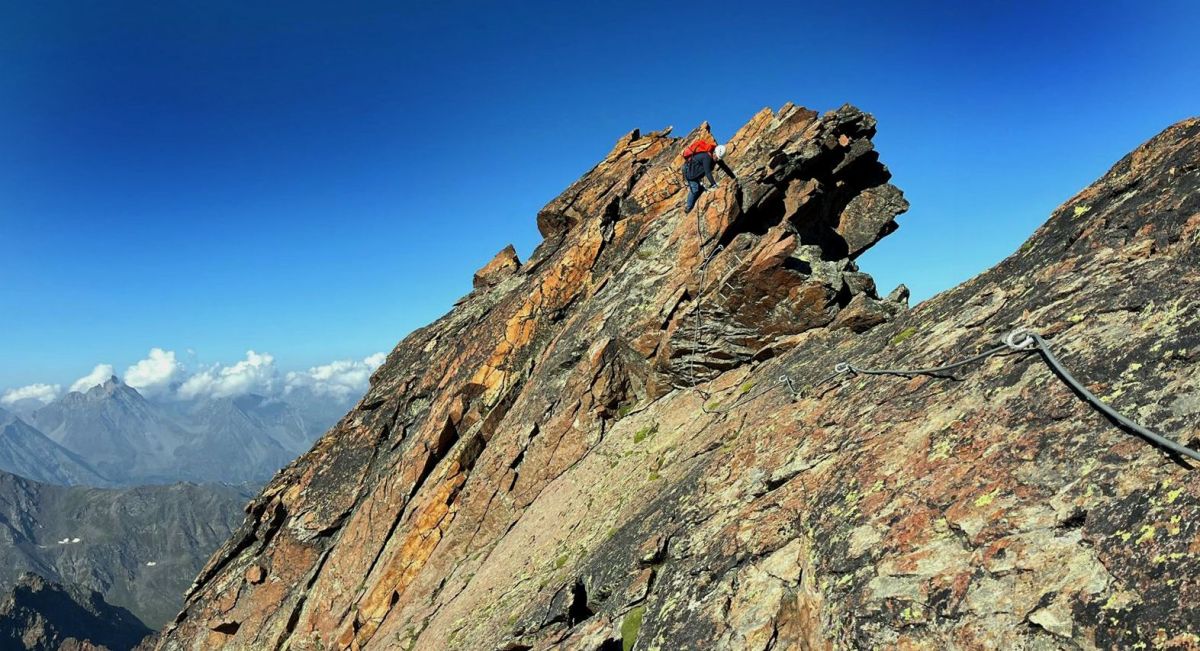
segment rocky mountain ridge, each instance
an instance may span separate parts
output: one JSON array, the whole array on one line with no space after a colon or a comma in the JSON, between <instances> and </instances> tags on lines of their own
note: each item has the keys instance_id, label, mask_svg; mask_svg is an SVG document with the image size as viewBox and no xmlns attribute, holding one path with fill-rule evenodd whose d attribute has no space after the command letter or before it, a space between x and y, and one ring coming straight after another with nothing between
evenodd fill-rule
<instances>
[{"instance_id":1,"label":"rocky mountain ridge","mask_svg":"<svg viewBox=\"0 0 1200 651\"><path fill-rule=\"evenodd\" d=\"M726 143L739 183L725 183L685 216L677 172L679 151L706 127L677 140L665 132L628 134L602 161L537 215L544 242L524 264L509 250L475 274L475 290L442 319L410 335L391 353L358 406L256 497L242 526L201 572L159 648L767 649L886 648L1196 648L1200 491L1187 478L1188 467L1100 419L1031 355L995 355L957 378L832 375L840 361L883 367L925 367L978 352L1018 325L1038 329L1098 395L1168 434L1194 432L1200 413L1200 276L1200 120L1181 121L1132 153L1095 184L1072 198L1016 253L996 268L909 311L880 295L852 259L892 230L906 203L873 150L874 119L850 106L822 115L790 105L758 114Z\"/></svg>"},{"instance_id":2,"label":"rocky mountain ridge","mask_svg":"<svg viewBox=\"0 0 1200 651\"><path fill-rule=\"evenodd\" d=\"M18 585L22 575L29 571L72 590L95 591L115 606L127 609L147 626L157 628L170 619L178 609L183 591L205 560L237 526L249 494L243 487L184 484L118 489L53 486L0 472L0 584L5 591Z\"/></svg>"},{"instance_id":3,"label":"rocky mountain ridge","mask_svg":"<svg viewBox=\"0 0 1200 651\"><path fill-rule=\"evenodd\" d=\"M16 415L0 408L0 471L9 472L38 481L63 485L79 485L106 486L111 483L82 458L56 443Z\"/></svg>"}]
</instances>

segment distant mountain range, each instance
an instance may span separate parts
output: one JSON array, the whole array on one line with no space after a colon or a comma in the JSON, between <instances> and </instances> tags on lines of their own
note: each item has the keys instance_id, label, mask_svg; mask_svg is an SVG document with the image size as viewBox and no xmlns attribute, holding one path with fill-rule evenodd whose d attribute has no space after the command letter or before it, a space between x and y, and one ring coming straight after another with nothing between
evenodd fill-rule
<instances>
[{"instance_id":1,"label":"distant mountain range","mask_svg":"<svg viewBox=\"0 0 1200 651\"><path fill-rule=\"evenodd\" d=\"M243 507L256 491L251 487L185 484L117 489L53 486L0 472L0 587L16 586L22 574L30 571L63 585L100 592L109 603L129 610L147 626L158 629L178 612L187 587L211 554L243 520Z\"/></svg>"},{"instance_id":2,"label":"distant mountain range","mask_svg":"<svg viewBox=\"0 0 1200 651\"><path fill-rule=\"evenodd\" d=\"M350 408L350 398L339 399L300 388L283 399L250 394L217 398L147 397L114 376L84 392L73 391L47 404L19 400L0 410L0 648L55 649L130 649L152 629L160 628L178 613L187 587L219 544L243 521L243 506L276 471L310 448L314 440Z\"/></svg>"},{"instance_id":3,"label":"distant mountain range","mask_svg":"<svg viewBox=\"0 0 1200 651\"><path fill-rule=\"evenodd\" d=\"M78 485L105 486L112 483L79 456L55 442L14 414L0 408L0 469L42 482L65 485Z\"/></svg>"},{"instance_id":4,"label":"distant mountain range","mask_svg":"<svg viewBox=\"0 0 1200 651\"><path fill-rule=\"evenodd\" d=\"M121 486L170 483L180 481L238 483L264 481L311 446L312 442L350 407L347 402L297 392L290 401L253 395L189 400L150 400L115 376L85 392L71 392L49 404L17 414L0 410L0 469L40 481L64 485Z\"/></svg>"}]
</instances>

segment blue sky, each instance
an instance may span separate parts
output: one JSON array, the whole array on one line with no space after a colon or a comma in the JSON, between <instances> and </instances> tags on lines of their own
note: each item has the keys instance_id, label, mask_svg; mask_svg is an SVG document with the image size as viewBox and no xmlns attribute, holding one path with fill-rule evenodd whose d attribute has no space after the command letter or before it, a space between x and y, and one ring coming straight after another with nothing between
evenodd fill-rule
<instances>
[{"instance_id":1,"label":"blue sky","mask_svg":"<svg viewBox=\"0 0 1200 651\"><path fill-rule=\"evenodd\" d=\"M687 130L706 118L726 137L759 109L792 101L821 111L852 102L879 118L878 149L913 205L897 232L860 260L885 291L904 281L920 300L982 271L1015 249L1056 205L1098 176L1127 151L1173 122L1199 112L1200 6L1192 2L818 3L495 3L220 2L6 2L0 10L0 363L0 389L39 382L69 385L101 362L123 369L160 346L194 369L243 359L247 350L267 351L285 371L387 351L406 333L443 313L470 288L470 274L510 241L524 258L538 242L534 213L634 128Z\"/></svg>"}]
</instances>

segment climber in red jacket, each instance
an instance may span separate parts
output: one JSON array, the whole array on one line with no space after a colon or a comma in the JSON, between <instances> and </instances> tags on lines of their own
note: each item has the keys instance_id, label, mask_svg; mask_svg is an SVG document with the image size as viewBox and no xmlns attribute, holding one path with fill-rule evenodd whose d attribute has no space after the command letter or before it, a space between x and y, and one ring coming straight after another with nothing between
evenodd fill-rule
<instances>
[{"instance_id":1,"label":"climber in red jacket","mask_svg":"<svg viewBox=\"0 0 1200 651\"><path fill-rule=\"evenodd\" d=\"M685 212L690 212L702 192L706 189L700 182L702 178L707 178L709 185L707 189L715 189L717 185L712 173L714 163L736 181L736 177L726 163L722 160L725 152L725 146L715 144L706 140L697 140L684 150L683 155L685 160L682 171L689 188Z\"/></svg>"}]
</instances>

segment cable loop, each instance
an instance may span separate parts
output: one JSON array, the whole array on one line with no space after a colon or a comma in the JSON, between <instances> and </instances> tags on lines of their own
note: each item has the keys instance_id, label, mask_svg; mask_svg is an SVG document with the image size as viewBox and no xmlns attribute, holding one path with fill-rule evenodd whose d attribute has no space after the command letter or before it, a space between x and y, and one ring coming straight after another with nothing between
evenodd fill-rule
<instances>
[{"instance_id":1,"label":"cable loop","mask_svg":"<svg viewBox=\"0 0 1200 651\"><path fill-rule=\"evenodd\" d=\"M1006 347L1014 351L1025 351L1032 350L1038 347L1038 342L1031 332L1026 328L1022 327L1013 330L1005 336L1002 340Z\"/></svg>"}]
</instances>

